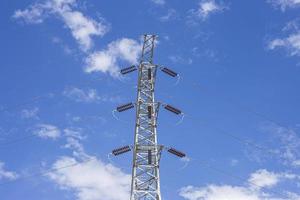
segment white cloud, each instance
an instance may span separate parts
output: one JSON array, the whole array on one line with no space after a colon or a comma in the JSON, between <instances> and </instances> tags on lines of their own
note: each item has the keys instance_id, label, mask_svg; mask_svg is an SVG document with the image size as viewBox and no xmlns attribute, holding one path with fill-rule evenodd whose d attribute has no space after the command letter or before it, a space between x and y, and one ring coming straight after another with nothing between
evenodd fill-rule
<instances>
[{"instance_id":1,"label":"white cloud","mask_svg":"<svg viewBox=\"0 0 300 200\"><path fill-rule=\"evenodd\" d=\"M75 87L69 87L71 88L66 88L63 93L63 95L77 102L93 103L102 102L118 102L120 101L120 97L118 96L114 96L104 95L100 96L97 91L98 90L92 89L86 89L86 90Z\"/></svg>"},{"instance_id":2,"label":"white cloud","mask_svg":"<svg viewBox=\"0 0 300 200\"><path fill-rule=\"evenodd\" d=\"M62 157L53 164L53 169L61 168L65 166L77 164L69 168L54 171L48 174L48 177L53 181L60 186L61 189L71 189L75 192L77 200L126 200L129 198L130 182L130 175L126 174L119 169L110 164L106 164L99 160L93 159L87 162L80 163L76 159L69 157Z\"/></svg>"},{"instance_id":3,"label":"white cloud","mask_svg":"<svg viewBox=\"0 0 300 200\"><path fill-rule=\"evenodd\" d=\"M284 48L288 51L290 56L300 56L300 31L298 31L298 32L290 34L288 37L284 38L278 38L273 40L269 42L268 47L271 50L273 50L277 48Z\"/></svg>"},{"instance_id":4,"label":"white cloud","mask_svg":"<svg viewBox=\"0 0 300 200\"><path fill-rule=\"evenodd\" d=\"M34 24L36 24L43 23L44 19L45 18L49 15L48 14L46 10L45 5L41 4L34 4L23 10L16 10L13 16L13 18L19 19L19 18L23 19L25 23Z\"/></svg>"},{"instance_id":5,"label":"white cloud","mask_svg":"<svg viewBox=\"0 0 300 200\"><path fill-rule=\"evenodd\" d=\"M277 173L270 172L264 169L261 169L251 174L249 179L245 186L218 185L213 184L203 187L199 187L189 186L181 188L179 195L188 200L299 200L300 198L299 194L297 194L290 192L283 193L279 192L273 193L269 193L261 190L262 187L266 187L270 188L274 186L285 179L294 180L298 176L291 174L281 173L275 174Z\"/></svg>"},{"instance_id":6,"label":"white cloud","mask_svg":"<svg viewBox=\"0 0 300 200\"><path fill-rule=\"evenodd\" d=\"M166 3L165 0L151 0L152 2L158 5L164 5Z\"/></svg>"},{"instance_id":7,"label":"white cloud","mask_svg":"<svg viewBox=\"0 0 300 200\"><path fill-rule=\"evenodd\" d=\"M282 11L284 11L289 8L296 8L300 6L300 0L269 0L267 1L276 7L280 7Z\"/></svg>"},{"instance_id":8,"label":"white cloud","mask_svg":"<svg viewBox=\"0 0 300 200\"><path fill-rule=\"evenodd\" d=\"M76 199L81 200L125 200L129 199L130 183L131 176L123 172L118 168L110 164L107 164L95 157L91 156L86 153L82 144L81 145L81 140L85 138L82 134L81 131L73 128L68 128L64 130L64 132L67 139L65 147L73 150L73 157L67 156L63 156L53 163L52 167L53 171L47 174L47 177L58 185L63 190L71 190L75 192ZM61 170L54 170L59 168Z\"/></svg>"},{"instance_id":9,"label":"white cloud","mask_svg":"<svg viewBox=\"0 0 300 200\"><path fill-rule=\"evenodd\" d=\"M56 126L48 124L38 124L33 131L33 134L45 139L49 138L50 139L56 139L60 137L61 135L61 131Z\"/></svg>"},{"instance_id":10,"label":"white cloud","mask_svg":"<svg viewBox=\"0 0 300 200\"><path fill-rule=\"evenodd\" d=\"M217 185L208 185L210 186L196 188L198 187L189 186L185 187L180 190L180 197L181 195L184 199L191 200L260 200L256 193L251 191L246 188L242 187L236 187L228 185L219 186Z\"/></svg>"},{"instance_id":11,"label":"white cloud","mask_svg":"<svg viewBox=\"0 0 300 200\"><path fill-rule=\"evenodd\" d=\"M5 165L4 163L0 161L0 180L3 179L14 180L18 178L18 177L17 173L10 171L4 169Z\"/></svg>"},{"instance_id":12,"label":"white cloud","mask_svg":"<svg viewBox=\"0 0 300 200\"><path fill-rule=\"evenodd\" d=\"M35 24L42 23L49 16L54 16L63 21L65 26L70 30L73 37L79 44L81 48L88 55L85 59L85 65L84 69L86 73L99 72L107 73L115 77L119 77L119 62L128 62L131 64L137 63L141 48L141 44L133 39L123 38L110 43L105 50L91 52L89 51L93 45L93 37L98 36L103 37L108 31L110 27L101 20L97 21L85 15L76 9L78 9L77 0L46 0L42 3L36 3L23 10L18 10L14 12L13 18L22 20L26 23L31 23ZM73 51L65 45L64 46L65 52L69 54ZM164 1L154 1L158 4L163 4ZM56 39L54 42L62 43Z\"/></svg>"},{"instance_id":13,"label":"white cloud","mask_svg":"<svg viewBox=\"0 0 300 200\"><path fill-rule=\"evenodd\" d=\"M253 184L255 188L256 187L271 187L275 185L279 182L280 177L281 176L275 173L271 172L270 172L265 169L261 169L250 175L249 182Z\"/></svg>"},{"instance_id":14,"label":"white cloud","mask_svg":"<svg viewBox=\"0 0 300 200\"><path fill-rule=\"evenodd\" d=\"M204 21L208 19L212 14L220 13L227 9L227 8L222 2L218 3L214 0L201 0L199 4L199 6L197 10L193 10L190 12L194 13L192 14Z\"/></svg>"},{"instance_id":15,"label":"white cloud","mask_svg":"<svg viewBox=\"0 0 300 200\"><path fill-rule=\"evenodd\" d=\"M81 12L75 11L68 11L62 13L62 16L66 24L71 31L73 36L79 43L84 50L87 50L91 48L93 44L92 41L92 37L93 35L102 36L107 32L107 28L100 22L96 22L96 21L83 15Z\"/></svg>"},{"instance_id":16,"label":"white cloud","mask_svg":"<svg viewBox=\"0 0 300 200\"><path fill-rule=\"evenodd\" d=\"M108 164L97 158L86 153L84 147L81 143L86 137L80 128L69 127L64 129L61 135L65 137L66 141L64 148L72 149L72 156L61 156L51 165L50 169L44 170L46 171L45 176L62 190L69 192L71 191L74 195L76 200L128 200L130 193L131 176L125 173L111 164Z\"/></svg>"},{"instance_id":17,"label":"white cloud","mask_svg":"<svg viewBox=\"0 0 300 200\"><path fill-rule=\"evenodd\" d=\"M138 42L134 40L126 38L122 38L122 39L117 40L109 44L105 50L95 52L87 57L86 60L86 65L85 70L87 73L98 72L108 73L114 77L118 77L119 76L119 72L120 66L119 68L118 62L123 61L129 62L131 64L136 64L141 51L141 44Z\"/></svg>"},{"instance_id":18,"label":"white cloud","mask_svg":"<svg viewBox=\"0 0 300 200\"><path fill-rule=\"evenodd\" d=\"M32 109L23 109L21 112L21 117L25 119L37 119L39 118L37 114L38 114L39 110L40 109L36 107Z\"/></svg>"},{"instance_id":19,"label":"white cloud","mask_svg":"<svg viewBox=\"0 0 300 200\"><path fill-rule=\"evenodd\" d=\"M109 28L101 21L97 21L84 15L83 13L73 9L77 7L77 0L48 0L43 3L38 3L34 4L23 10L19 10L15 11L13 17L17 19L21 19L25 21L23 22L36 24L38 23L42 23L46 17L50 15L54 15L63 21L66 27L71 31L72 35L77 41L81 45L82 50L86 51L90 49L93 45L92 36L103 36L107 32Z\"/></svg>"}]
</instances>

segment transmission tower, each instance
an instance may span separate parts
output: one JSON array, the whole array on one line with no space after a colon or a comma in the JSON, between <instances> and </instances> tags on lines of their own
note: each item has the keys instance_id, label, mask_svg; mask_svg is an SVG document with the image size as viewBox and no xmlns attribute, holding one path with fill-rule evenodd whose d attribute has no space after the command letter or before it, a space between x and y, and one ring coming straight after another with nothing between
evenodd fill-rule
<instances>
[{"instance_id":1,"label":"transmission tower","mask_svg":"<svg viewBox=\"0 0 300 200\"><path fill-rule=\"evenodd\" d=\"M183 113L172 106L160 103L155 101L154 97L156 74L158 69L173 77L178 77L177 73L165 67L160 67L157 65L153 64L153 59L156 37L155 35L144 35L144 41L142 49L142 53L140 62L138 66L133 66L120 70L122 75L138 70L138 84L137 99L135 103L130 103L117 107L117 111L120 112L136 107L136 120L134 142L134 146L126 146L113 150L112 154L116 156L132 150L133 152L133 166L132 171L131 194L130 200L161 200L159 164L161 156L162 150L165 149L169 152L179 157L185 157L185 154L173 148L165 147L157 143L157 123L158 113L160 105L163 105L165 109L179 115Z\"/></svg>"}]
</instances>

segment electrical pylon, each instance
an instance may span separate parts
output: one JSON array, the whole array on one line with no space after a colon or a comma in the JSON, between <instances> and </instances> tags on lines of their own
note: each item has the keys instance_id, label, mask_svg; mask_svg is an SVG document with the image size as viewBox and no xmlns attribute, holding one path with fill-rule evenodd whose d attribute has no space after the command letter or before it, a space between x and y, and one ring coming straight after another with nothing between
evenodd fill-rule
<instances>
[{"instance_id":1,"label":"electrical pylon","mask_svg":"<svg viewBox=\"0 0 300 200\"><path fill-rule=\"evenodd\" d=\"M134 142L134 146L127 146L113 150L112 154L117 155L133 150L133 166L132 171L131 194L130 200L161 200L160 183L159 164L162 151L165 147L157 143L157 120L159 108L161 103L155 101L154 97L156 74L158 66L153 63L153 59L156 37L155 35L144 35L144 41L142 49L142 53L140 62L138 66L132 66L121 70L122 75L133 71L138 70L138 90L136 103L129 103L118 107L117 111L121 112L127 110L136 106L136 120ZM173 77L177 77L177 73L165 67L159 68L164 72ZM181 111L169 105L163 105L166 109L176 114L181 114ZM167 148L169 152L183 158L185 154L172 148Z\"/></svg>"},{"instance_id":2,"label":"electrical pylon","mask_svg":"<svg viewBox=\"0 0 300 200\"><path fill-rule=\"evenodd\" d=\"M161 200L159 172L159 161L162 148L157 143L157 132L156 132L159 103L155 103L154 96L155 82L157 66L153 64L153 55L156 36L152 35L145 35L144 40L141 59L139 69L137 104L134 145L133 165L131 191L131 200L142 199L146 199Z\"/></svg>"}]
</instances>

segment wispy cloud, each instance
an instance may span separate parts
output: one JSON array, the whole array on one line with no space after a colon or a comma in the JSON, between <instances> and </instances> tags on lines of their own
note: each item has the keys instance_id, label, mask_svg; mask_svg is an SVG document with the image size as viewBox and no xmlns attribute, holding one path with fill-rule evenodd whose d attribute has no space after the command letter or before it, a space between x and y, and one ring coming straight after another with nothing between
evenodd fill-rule
<instances>
[{"instance_id":1,"label":"wispy cloud","mask_svg":"<svg viewBox=\"0 0 300 200\"><path fill-rule=\"evenodd\" d=\"M214 0L201 0L198 5L198 7L199 8L190 10L191 16L188 17L191 18L197 18L203 21L206 21L210 16L215 14L224 12L224 11L229 8L222 2L218 2Z\"/></svg>"},{"instance_id":2,"label":"wispy cloud","mask_svg":"<svg viewBox=\"0 0 300 200\"><path fill-rule=\"evenodd\" d=\"M53 43L59 45L63 50L66 55L70 55L74 53L74 50L64 43L62 39L58 37L53 37L52 40Z\"/></svg>"},{"instance_id":3,"label":"wispy cloud","mask_svg":"<svg viewBox=\"0 0 300 200\"><path fill-rule=\"evenodd\" d=\"M80 129L76 128L65 128L63 131L65 136L67 137L71 137L79 140L82 140L86 138L87 137L83 135Z\"/></svg>"},{"instance_id":4,"label":"wispy cloud","mask_svg":"<svg viewBox=\"0 0 300 200\"><path fill-rule=\"evenodd\" d=\"M164 0L151 0L152 2L158 5L165 5L166 1Z\"/></svg>"},{"instance_id":5,"label":"wispy cloud","mask_svg":"<svg viewBox=\"0 0 300 200\"><path fill-rule=\"evenodd\" d=\"M89 156L85 153L84 148L81 142L82 142L82 140L86 139L86 138L85 134L84 136L81 129L77 128L67 128L63 130L65 138L66 138L66 144L62 147L69 149L73 150L72 151L73 156L79 158L89 158Z\"/></svg>"},{"instance_id":6,"label":"wispy cloud","mask_svg":"<svg viewBox=\"0 0 300 200\"><path fill-rule=\"evenodd\" d=\"M97 21L85 15L81 12L77 10L75 10L77 6L77 0L48 0L43 3L38 3L31 5L27 8L23 10L16 10L13 16L16 19L20 19L27 23L36 24L43 23L46 18L51 15L57 16L61 20L63 21L66 27L70 30L72 35L80 45L84 51L89 50L93 45L92 36L102 36L108 31L109 27L105 25L103 21L99 20Z\"/></svg>"},{"instance_id":7,"label":"wispy cloud","mask_svg":"<svg viewBox=\"0 0 300 200\"><path fill-rule=\"evenodd\" d=\"M182 64L192 64L193 62L194 61L190 58L186 59L179 55L172 55L168 57L170 61L171 60L173 63Z\"/></svg>"},{"instance_id":8,"label":"wispy cloud","mask_svg":"<svg viewBox=\"0 0 300 200\"><path fill-rule=\"evenodd\" d=\"M85 70L87 73L98 72L108 73L114 77L118 77L119 75L119 68L120 70L119 64L118 66L119 61L125 61L130 63L131 64L135 64L138 62L138 58L141 52L141 44L138 42L134 40L126 38L121 38L123 39L120 39L110 43L107 47L107 48L101 51L97 51L93 53L86 58L86 63Z\"/></svg>"},{"instance_id":9,"label":"wispy cloud","mask_svg":"<svg viewBox=\"0 0 300 200\"><path fill-rule=\"evenodd\" d=\"M61 132L59 128L53 125L49 124L39 124L37 125L36 125L33 131L33 134L38 136L39 137L46 139L54 139L52 140L59 138L61 136Z\"/></svg>"},{"instance_id":10,"label":"wispy cloud","mask_svg":"<svg viewBox=\"0 0 300 200\"><path fill-rule=\"evenodd\" d=\"M272 139L277 145L280 144L278 148L276 149L277 151L278 158L284 163L282 164L288 165L294 167L300 167L300 138L297 134L293 129L288 129L288 128L276 125L277 124L269 123L271 124L266 124L262 127L263 131L265 131L271 134Z\"/></svg>"},{"instance_id":11,"label":"wispy cloud","mask_svg":"<svg viewBox=\"0 0 300 200\"><path fill-rule=\"evenodd\" d=\"M29 7L23 10L16 10L13 16L13 18L18 19L22 19L25 23L32 24L36 24L43 23L45 18L49 15L47 8L48 6L45 4L37 4L39 3L31 5Z\"/></svg>"},{"instance_id":12,"label":"wispy cloud","mask_svg":"<svg viewBox=\"0 0 300 200\"><path fill-rule=\"evenodd\" d=\"M268 41L267 46L268 49L271 50L279 49L283 49L287 52L288 56L300 56L300 19L298 18L297 18L287 23L285 27L282 30L282 36L280 37L274 38ZM296 7L300 6L300 0L279 0L275 1L269 1L276 5L280 5L282 10L284 10L289 7Z\"/></svg>"},{"instance_id":13,"label":"wispy cloud","mask_svg":"<svg viewBox=\"0 0 300 200\"><path fill-rule=\"evenodd\" d=\"M274 7L278 7L283 11L284 11L289 8L295 8L300 7L300 0L268 0L267 2L271 3Z\"/></svg>"},{"instance_id":14,"label":"wispy cloud","mask_svg":"<svg viewBox=\"0 0 300 200\"><path fill-rule=\"evenodd\" d=\"M96 102L100 100L100 98L97 92L97 90L93 89L88 89L84 90L76 87L68 87L70 88L66 88L63 92L63 95L77 102L85 102L87 103Z\"/></svg>"},{"instance_id":15,"label":"wispy cloud","mask_svg":"<svg viewBox=\"0 0 300 200\"><path fill-rule=\"evenodd\" d=\"M188 200L213 200L211 199L217 200L226 199L230 197L230 200L272 200L276 199L285 200L297 200L300 198L299 194L291 193L291 192L280 195L280 191L279 194L268 193L260 189L265 188L271 188L275 186L279 183L286 180L290 180L294 182L299 178L297 175L285 173L277 173L271 172L265 169L260 169L251 174L248 180L245 184L245 186L219 185L211 184L207 186L203 187L197 187L191 186L183 187L180 191L180 196Z\"/></svg>"},{"instance_id":16,"label":"wispy cloud","mask_svg":"<svg viewBox=\"0 0 300 200\"><path fill-rule=\"evenodd\" d=\"M21 112L21 117L25 119L39 119L38 115L39 109L38 107L35 107L31 109L23 109Z\"/></svg>"},{"instance_id":17,"label":"wispy cloud","mask_svg":"<svg viewBox=\"0 0 300 200\"><path fill-rule=\"evenodd\" d=\"M5 164L4 163L0 161L0 180L3 179L14 180L18 178L18 174L14 172L6 170L5 168Z\"/></svg>"},{"instance_id":18,"label":"wispy cloud","mask_svg":"<svg viewBox=\"0 0 300 200\"><path fill-rule=\"evenodd\" d=\"M82 89L75 87L68 87L63 91L63 95L74 101L79 102L90 103L109 102L120 102L120 98L119 96L107 95L99 95L96 89Z\"/></svg>"},{"instance_id":19,"label":"wispy cloud","mask_svg":"<svg viewBox=\"0 0 300 200\"><path fill-rule=\"evenodd\" d=\"M159 16L159 20L162 22L168 22L168 21L176 19L178 16L177 11L174 9L168 9L167 12L168 13L164 15L160 17Z\"/></svg>"},{"instance_id":20,"label":"wispy cloud","mask_svg":"<svg viewBox=\"0 0 300 200\"><path fill-rule=\"evenodd\" d=\"M230 166L234 167L238 165L239 164L239 160L233 158L233 159L230 160Z\"/></svg>"},{"instance_id":21,"label":"wispy cloud","mask_svg":"<svg viewBox=\"0 0 300 200\"><path fill-rule=\"evenodd\" d=\"M292 56L300 56L300 31L298 31L296 32L291 34L284 38L278 38L274 39L269 42L268 47L271 51L272 50L279 48L283 48L286 49L289 55Z\"/></svg>"}]
</instances>

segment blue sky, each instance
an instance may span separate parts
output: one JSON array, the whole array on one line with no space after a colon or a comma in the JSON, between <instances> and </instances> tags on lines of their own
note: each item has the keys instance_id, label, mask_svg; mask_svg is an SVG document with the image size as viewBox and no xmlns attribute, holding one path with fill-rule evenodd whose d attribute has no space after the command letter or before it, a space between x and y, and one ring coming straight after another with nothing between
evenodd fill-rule
<instances>
[{"instance_id":1,"label":"blue sky","mask_svg":"<svg viewBox=\"0 0 300 200\"><path fill-rule=\"evenodd\" d=\"M300 121L299 117L300 29L300 0L257 0L249 1L227 0L197 0L193 1L163 0L97 1L63 0L21 0L1 2L0 35L1 40L0 119L0 199L11 200L25 199L62 200L129 200L129 193L132 154L109 159L107 155L114 148L133 143L135 111L118 114L117 118L112 117L112 111L120 104L135 101L136 93L137 74L133 73L125 77L120 77L118 70L138 62L141 48L141 36L145 33L152 33L160 36L155 51L154 63L171 68L180 74L180 82L158 72L156 100L176 106L182 110L185 116L182 123L176 124L180 119L162 109L160 113L158 135L160 144L177 147L188 155L188 159L180 160L164 151L161 163L161 187L163 200L300 200Z\"/></svg>"}]
</instances>

